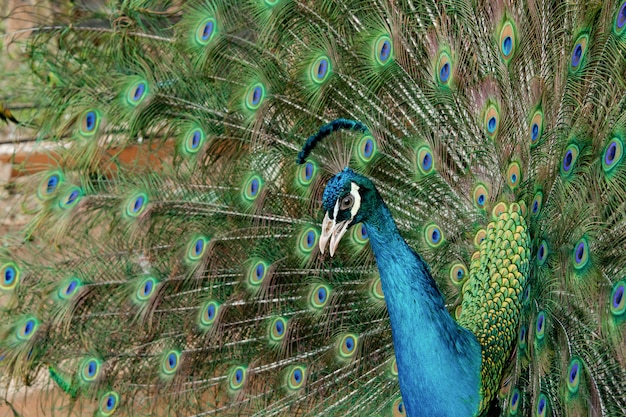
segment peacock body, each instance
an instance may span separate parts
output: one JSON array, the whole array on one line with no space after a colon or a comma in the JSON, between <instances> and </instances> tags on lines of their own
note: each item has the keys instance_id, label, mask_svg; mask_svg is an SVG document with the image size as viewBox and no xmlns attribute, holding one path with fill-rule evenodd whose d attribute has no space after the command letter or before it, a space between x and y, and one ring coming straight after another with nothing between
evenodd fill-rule
<instances>
[{"instance_id":1,"label":"peacock body","mask_svg":"<svg viewBox=\"0 0 626 417\"><path fill-rule=\"evenodd\" d=\"M626 162L623 157L626 131L626 2L493 1L327 1L259 0L168 2L130 0L122 2L85 2L52 9L49 22L32 30L25 47L29 71L18 74L2 109L24 136L32 136L51 161L26 180L24 209L33 215L29 225L6 236L0 255L0 366L6 402L12 403L15 388L32 385L54 401L41 405L65 415L332 416L626 415Z\"/></svg>"}]
</instances>

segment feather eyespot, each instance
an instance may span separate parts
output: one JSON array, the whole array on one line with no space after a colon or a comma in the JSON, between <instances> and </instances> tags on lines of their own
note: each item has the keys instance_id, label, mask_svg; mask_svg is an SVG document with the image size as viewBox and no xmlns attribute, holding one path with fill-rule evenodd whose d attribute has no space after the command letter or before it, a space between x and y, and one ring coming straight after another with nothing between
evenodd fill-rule
<instances>
[{"instance_id":1,"label":"feather eyespot","mask_svg":"<svg viewBox=\"0 0 626 417\"><path fill-rule=\"evenodd\" d=\"M530 130L531 146L536 146L543 133L543 113L541 110L537 110L532 117L529 129Z\"/></svg>"},{"instance_id":2,"label":"feather eyespot","mask_svg":"<svg viewBox=\"0 0 626 417\"><path fill-rule=\"evenodd\" d=\"M148 84L143 78L139 77L133 77L129 83L125 93L126 103L131 107L135 107L142 103L147 96L149 91Z\"/></svg>"},{"instance_id":3,"label":"feather eyespot","mask_svg":"<svg viewBox=\"0 0 626 417\"><path fill-rule=\"evenodd\" d=\"M512 189L516 189L521 182L521 168L518 162L513 162L509 164L507 172L507 182L508 186Z\"/></svg>"},{"instance_id":4,"label":"feather eyespot","mask_svg":"<svg viewBox=\"0 0 626 417\"><path fill-rule=\"evenodd\" d=\"M216 30L216 22L214 18L210 17L202 21L198 24L195 33L195 39L198 44L203 46L209 44L213 38L215 34Z\"/></svg>"},{"instance_id":5,"label":"feather eyespot","mask_svg":"<svg viewBox=\"0 0 626 417\"><path fill-rule=\"evenodd\" d=\"M374 55L377 62L382 66L383 66L390 62L393 54L393 47L391 39L388 35L381 35L376 41L374 45Z\"/></svg>"},{"instance_id":6,"label":"feather eyespot","mask_svg":"<svg viewBox=\"0 0 626 417\"><path fill-rule=\"evenodd\" d=\"M127 201L125 208L124 213L127 218L135 218L142 214L145 209L147 205L148 201L148 197L146 193L140 192L139 193L132 195Z\"/></svg>"},{"instance_id":7,"label":"feather eyespot","mask_svg":"<svg viewBox=\"0 0 626 417\"><path fill-rule=\"evenodd\" d=\"M143 303L151 299L153 295L158 287L158 281L153 277L146 277L138 282L135 292L135 301L138 303Z\"/></svg>"},{"instance_id":8,"label":"feather eyespot","mask_svg":"<svg viewBox=\"0 0 626 417\"><path fill-rule=\"evenodd\" d=\"M546 319L545 312L542 311L537 315L535 333L535 337L539 340L543 340L543 339L545 335L545 321Z\"/></svg>"},{"instance_id":9,"label":"feather eyespot","mask_svg":"<svg viewBox=\"0 0 626 417\"><path fill-rule=\"evenodd\" d=\"M543 393L539 395L539 397L537 401L537 408L535 411L535 416L538 417L545 417L548 413L548 400L544 394Z\"/></svg>"},{"instance_id":10,"label":"feather eyespot","mask_svg":"<svg viewBox=\"0 0 626 417\"><path fill-rule=\"evenodd\" d=\"M452 62L450 56L445 52L441 52L438 59L436 69L436 76L439 83L443 85L447 85L450 83L452 72Z\"/></svg>"},{"instance_id":11,"label":"feather eyespot","mask_svg":"<svg viewBox=\"0 0 626 417\"><path fill-rule=\"evenodd\" d=\"M579 152L579 148L575 144L571 144L566 148L565 153L562 160L561 168L561 172L562 176L567 177L573 172L573 168L575 165Z\"/></svg>"},{"instance_id":12,"label":"feather eyespot","mask_svg":"<svg viewBox=\"0 0 626 417\"><path fill-rule=\"evenodd\" d=\"M296 365L287 369L286 376L286 384L288 389L293 391L301 389L304 385L306 381L306 367L301 365Z\"/></svg>"},{"instance_id":13,"label":"feather eyespot","mask_svg":"<svg viewBox=\"0 0 626 417\"><path fill-rule=\"evenodd\" d=\"M277 317L271 321L269 328L269 337L272 342L279 342L283 340L286 334L286 330L287 328L288 322L285 318L281 317Z\"/></svg>"},{"instance_id":14,"label":"feather eyespot","mask_svg":"<svg viewBox=\"0 0 626 417\"><path fill-rule=\"evenodd\" d=\"M500 50L503 60L507 62L510 61L513 56L515 51L516 41L515 29L511 21L507 21L503 26L500 32Z\"/></svg>"},{"instance_id":15,"label":"feather eyespot","mask_svg":"<svg viewBox=\"0 0 626 417\"><path fill-rule=\"evenodd\" d=\"M461 263L457 263L453 265L452 266L450 270L450 278L453 283L458 285L462 283L465 279L467 276L467 269L465 265Z\"/></svg>"},{"instance_id":16,"label":"feather eyespot","mask_svg":"<svg viewBox=\"0 0 626 417\"><path fill-rule=\"evenodd\" d=\"M575 358L571 360L568 370L567 383L568 390L569 390L571 394L576 394L579 388L580 377L581 363L579 359Z\"/></svg>"},{"instance_id":17,"label":"feather eyespot","mask_svg":"<svg viewBox=\"0 0 626 417\"><path fill-rule=\"evenodd\" d=\"M589 260L589 254L588 243L586 238L581 238L576 244L574 248L573 259L575 269L579 270L583 268L588 264Z\"/></svg>"},{"instance_id":18,"label":"feather eyespot","mask_svg":"<svg viewBox=\"0 0 626 417\"><path fill-rule=\"evenodd\" d=\"M313 62L309 70L310 78L317 84L321 84L325 82L328 78L332 72L332 67L330 59L326 56L320 56Z\"/></svg>"},{"instance_id":19,"label":"feather eyespot","mask_svg":"<svg viewBox=\"0 0 626 417\"><path fill-rule=\"evenodd\" d=\"M256 83L248 88L245 97L245 104L249 111L253 111L258 109L261 105L266 94L264 85L260 83Z\"/></svg>"},{"instance_id":20,"label":"feather eyespot","mask_svg":"<svg viewBox=\"0 0 626 417\"><path fill-rule=\"evenodd\" d=\"M610 308L612 314L616 316L620 316L624 314L626 310L626 299L625 295L626 289L626 283L623 279L614 285L611 293Z\"/></svg>"},{"instance_id":21,"label":"feather eyespot","mask_svg":"<svg viewBox=\"0 0 626 417\"><path fill-rule=\"evenodd\" d=\"M82 196L82 191L80 187L73 186L68 189L60 199L59 204L61 208L65 209L69 209L75 206L80 200Z\"/></svg>"},{"instance_id":22,"label":"feather eyespot","mask_svg":"<svg viewBox=\"0 0 626 417\"><path fill-rule=\"evenodd\" d=\"M384 294L382 288L382 282L380 278L381 277L376 277L372 282L371 286L370 287L370 293L375 300L384 300Z\"/></svg>"},{"instance_id":23,"label":"feather eyespot","mask_svg":"<svg viewBox=\"0 0 626 417\"><path fill-rule=\"evenodd\" d=\"M511 392L510 396L509 405L509 413L512 415L516 415L519 408L521 394L518 388L514 388Z\"/></svg>"},{"instance_id":24,"label":"feather eyespot","mask_svg":"<svg viewBox=\"0 0 626 417\"><path fill-rule=\"evenodd\" d=\"M444 236L442 230L435 224L430 224L425 228L424 233L424 237L428 245L432 248L436 248L440 246L444 241Z\"/></svg>"},{"instance_id":25,"label":"feather eyespot","mask_svg":"<svg viewBox=\"0 0 626 417\"><path fill-rule=\"evenodd\" d=\"M378 150L378 146L375 139L371 135L366 135L359 141L357 151L357 155L361 163L367 163L371 161L376 155Z\"/></svg>"},{"instance_id":26,"label":"feather eyespot","mask_svg":"<svg viewBox=\"0 0 626 417\"><path fill-rule=\"evenodd\" d=\"M390 368L389 370L392 377L397 377L398 375L398 365L395 356L394 356L391 362Z\"/></svg>"},{"instance_id":27,"label":"feather eyespot","mask_svg":"<svg viewBox=\"0 0 626 417\"><path fill-rule=\"evenodd\" d=\"M474 240L474 244L476 248L479 248L482 242L486 239L487 235L487 233L485 229L480 229L475 235Z\"/></svg>"},{"instance_id":28,"label":"feather eyespot","mask_svg":"<svg viewBox=\"0 0 626 417\"><path fill-rule=\"evenodd\" d=\"M161 377L167 378L173 376L176 372L179 367L180 363L180 352L173 350L165 352L162 358L161 363Z\"/></svg>"},{"instance_id":29,"label":"feather eyespot","mask_svg":"<svg viewBox=\"0 0 626 417\"><path fill-rule=\"evenodd\" d=\"M3 264L0 270L0 291L12 291L18 285L20 277L20 270L16 264L12 262L8 262Z\"/></svg>"},{"instance_id":30,"label":"feather eyespot","mask_svg":"<svg viewBox=\"0 0 626 417\"><path fill-rule=\"evenodd\" d=\"M543 266L548 256L549 251L547 243L544 239L542 241L537 251L537 263L539 266Z\"/></svg>"},{"instance_id":31,"label":"feather eyespot","mask_svg":"<svg viewBox=\"0 0 626 417\"><path fill-rule=\"evenodd\" d=\"M104 394L100 402L99 407L100 414L107 417L113 415L117 409L119 405L119 396L115 391L111 391L105 394Z\"/></svg>"},{"instance_id":32,"label":"feather eyespot","mask_svg":"<svg viewBox=\"0 0 626 417\"><path fill-rule=\"evenodd\" d=\"M338 347L338 354L341 359L348 359L352 358L355 354L357 350L358 342L358 337L353 334L347 334L342 336L339 340Z\"/></svg>"},{"instance_id":33,"label":"feather eyespot","mask_svg":"<svg viewBox=\"0 0 626 417\"><path fill-rule=\"evenodd\" d=\"M393 414L392 412L393 417L399 417L404 416L406 415L406 411L403 402L402 398L400 398L395 400L392 406Z\"/></svg>"},{"instance_id":34,"label":"feather eyespot","mask_svg":"<svg viewBox=\"0 0 626 417\"><path fill-rule=\"evenodd\" d=\"M355 225L352 229L352 235L353 239L357 244L361 245L365 245L369 240L367 229L364 223Z\"/></svg>"},{"instance_id":35,"label":"feather eyespot","mask_svg":"<svg viewBox=\"0 0 626 417\"><path fill-rule=\"evenodd\" d=\"M57 292L58 298L62 300L69 300L73 298L77 294L80 289L82 285L81 281L77 277L73 277L61 284Z\"/></svg>"},{"instance_id":36,"label":"feather eyespot","mask_svg":"<svg viewBox=\"0 0 626 417\"><path fill-rule=\"evenodd\" d=\"M97 131L98 127L100 123L100 115L98 111L94 110L86 110L82 115L80 119L80 125L79 132L81 136L86 137L90 137L94 135Z\"/></svg>"},{"instance_id":37,"label":"feather eyespot","mask_svg":"<svg viewBox=\"0 0 626 417\"><path fill-rule=\"evenodd\" d=\"M54 171L49 173L44 177L39 186L37 190L37 196L42 200L46 200L54 196L59 186L63 182L63 177L61 173L57 171Z\"/></svg>"},{"instance_id":38,"label":"feather eyespot","mask_svg":"<svg viewBox=\"0 0 626 417\"><path fill-rule=\"evenodd\" d=\"M189 155L196 154L200 149L206 138L204 131L198 127L193 127L185 133L183 140L183 152Z\"/></svg>"},{"instance_id":39,"label":"feather eyespot","mask_svg":"<svg viewBox=\"0 0 626 417\"><path fill-rule=\"evenodd\" d=\"M209 300L204 304L200 310L199 319L199 327L204 330L208 330L215 322L218 316L220 309L220 305L217 301Z\"/></svg>"},{"instance_id":40,"label":"feather eyespot","mask_svg":"<svg viewBox=\"0 0 626 417\"><path fill-rule=\"evenodd\" d=\"M486 134L490 139L494 139L498 133L499 127L500 116L498 108L493 104L489 104L485 110L484 123L484 129Z\"/></svg>"},{"instance_id":41,"label":"feather eyespot","mask_svg":"<svg viewBox=\"0 0 626 417\"><path fill-rule=\"evenodd\" d=\"M246 368L242 366L237 366L232 369L229 376L229 386L231 390L236 391L241 389L244 385L246 380L247 372Z\"/></svg>"},{"instance_id":42,"label":"feather eyespot","mask_svg":"<svg viewBox=\"0 0 626 417\"><path fill-rule=\"evenodd\" d=\"M23 320L21 324L17 326L16 331L16 336L19 341L25 341L29 340L33 337L37 330L40 323L35 317L31 317Z\"/></svg>"},{"instance_id":43,"label":"feather eyespot","mask_svg":"<svg viewBox=\"0 0 626 417\"><path fill-rule=\"evenodd\" d=\"M324 308L328 302L330 298L331 292L331 288L324 284L317 284L312 287L311 292L309 298L311 307L316 310L320 310Z\"/></svg>"},{"instance_id":44,"label":"feather eyespot","mask_svg":"<svg viewBox=\"0 0 626 417\"><path fill-rule=\"evenodd\" d=\"M83 361L81 366L80 375L82 381L86 383L91 383L98 379L100 373L101 367L101 361L96 358L88 358Z\"/></svg>"},{"instance_id":45,"label":"feather eyespot","mask_svg":"<svg viewBox=\"0 0 626 417\"><path fill-rule=\"evenodd\" d=\"M317 164L312 162L308 161L304 164L298 168L298 181L300 185L305 186L309 186L313 181L316 176L318 169Z\"/></svg>"},{"instance_id":46,"label":"feather eyespot","mask_svg":"<svg viewBox=\"0 0 626 417\"><path fill-rule=\"evenodd\" d=\"M422 175L426 175L430 174L435 169L435 164L432 153L428 146L423 146L417 149L417 166Z\"/></svg>"},{"instance_id":47,"label":"feather eyespot","mask_svg":"<svg viewBox=\"0 0 626 417\"><path fill-rule=\"evenodd\" d=\"M607 145L603 155L602 162L603 170L607 173L613 170L621 162L623 155L623 144L621 140L616 137L611 140Z\"/></svg>"},{"instance_id":48,"label":"feather eyespot","mask_svg":"<svg viewBox=\"0 0 626 417\"><path fill-rule=\"evenodd\" d=\"M531 216L535 217L539 215L542 205L543 194L540 190L536 192L531 205Z\"/></svg>"},{"instance_id":49,"label":"feather eyespot","mask_svg":"<svg viewBox=\"0 0 626 417\"><path fill-rule=\"evenodd\" d=\"M489 198L489 193L486 186L483 184L477 184L472 193L473 197L473 203L478 209L483 210L486 208Z\"/></svg>"},{"instance_id":50,"label":"feather eyespot","mask_svg":"<svg viewBox=\"0 0 626 417\"><path fill-rule=\"evenodd\" d=\"M316 228L310 227L312 228L305 229L303 233L300 234L299 244L299 248L302 253L306 254L310 254L315 248L318 242L319 237L319 233Z\"/></svg>"},{"instance_id":51,"label":"feather eyespot","mask_svg":"<svg viewBox=\"0 0 626 417\"><path fill-rule=\"evenodd\" d=\"M203 257L206 252L208 245L209 239L205 236L199 235L201 236L194 236L190 241L188 245L186 253L186 257L189 262L195 262L199 260Z\"/></svg>"},{"instance_id":52,"label":"feather eyespot","mask_svg":"<svg viewBox=\"0 0 626 417\"><path fill-rule=\"evenodd\" d=\"M256 287L262 283L266 277L268 273L268 264L263 261L257 261L250 269L248 273L248 280L249 284Z\"/></svg>"},{"instance_id":53,"label":"feather eyespot","mask_svg":"<svg viewBox=\"0 0 626 417\"><path fill-rule=\"evenodd\" d=\"M582 66L582 62L585 56L587 50L589 39L587 35L582 35L577 38L574 44L571 54L570 67L571 71L575 72L579 70Z\"/></svg>"},{"instance_id":54,"label":"feather eyespot","mask_svg":"<svg viewBox=\"0 0 626 417\"><path fill-rule=\"evenodd\" d=\"M256 200L260 194L263 184L261 179L258 175L254 175L247 179L244 185L243 192L243 196L246 201L251 202Z\"/></svg>"}]
</instances>

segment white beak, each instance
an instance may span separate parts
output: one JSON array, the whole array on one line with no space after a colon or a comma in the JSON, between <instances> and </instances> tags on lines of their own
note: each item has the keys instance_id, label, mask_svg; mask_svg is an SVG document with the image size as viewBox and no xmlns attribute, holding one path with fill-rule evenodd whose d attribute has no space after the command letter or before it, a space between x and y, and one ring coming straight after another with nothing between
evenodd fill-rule
<instances>
[{"instance_id":1,"label":"white beak","mask_svg":"<svg viewBox=\"0 0 626 417\"><path fill-rule=\"evenodd\" d=\"M322 230L319 242L319 247L322 255L330 238L330 245L329 250L331 257L334 256L335 251L341 239L346 232L348 228L350 220L346 220L336 223L335 219L330 220L328 212L326 212L322 225Z\"/></svg>"}]
</instances>

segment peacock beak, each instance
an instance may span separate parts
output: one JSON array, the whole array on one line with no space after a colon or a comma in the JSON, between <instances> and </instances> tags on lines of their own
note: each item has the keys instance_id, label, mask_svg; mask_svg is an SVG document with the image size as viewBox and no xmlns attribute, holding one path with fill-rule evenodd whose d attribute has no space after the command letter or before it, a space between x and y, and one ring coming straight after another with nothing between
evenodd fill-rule
<instances>
[{"instance_id":1,"label":"peacock beak","mask_svg":"<svg viewBox=\"0 0 626 417\"><path fill-rule=\"evenodd\" d=\"M329 250L331 257L334 256L335 251L341 239L347 230L350 222L346 220L336 223L335 219L330 219L328 212L326 212L322 225L322 231L319 243L319 247L322 254L324 253L326 246L330 238L330 243Z\"/></svg>"}]
</instances>

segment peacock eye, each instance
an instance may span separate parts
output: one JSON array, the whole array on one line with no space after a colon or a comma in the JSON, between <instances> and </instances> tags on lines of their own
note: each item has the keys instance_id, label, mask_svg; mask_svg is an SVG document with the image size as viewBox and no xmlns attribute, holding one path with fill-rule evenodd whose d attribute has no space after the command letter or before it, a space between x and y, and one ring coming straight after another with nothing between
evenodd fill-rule
<instances>
[{"instance_id":1,"label":"peacock eye","mask_svg":"<svg viewBox=\"0 0 626 417\"><path fill-rule=\"evenodd\" d=\"M347 196L343 198L340 205L340 209L343 210L349 209L353 206L354 202L354 197L351 195L347 195Z\"/></svg>"}]
</instances>

